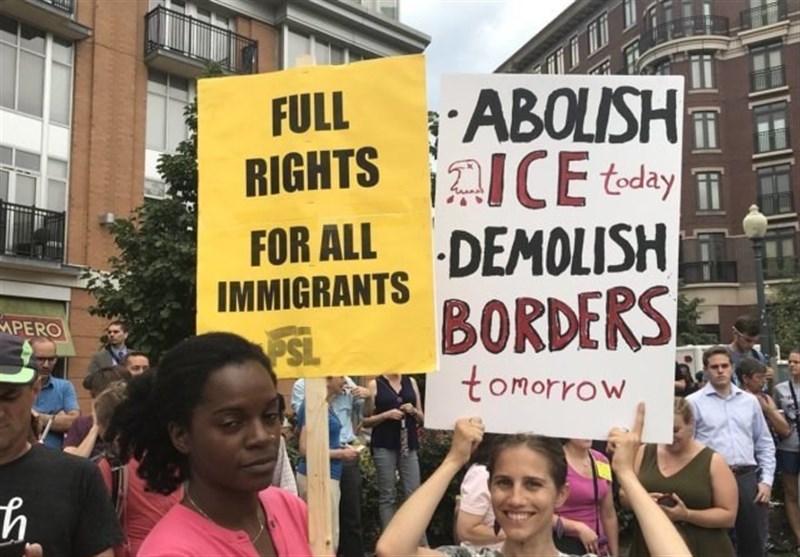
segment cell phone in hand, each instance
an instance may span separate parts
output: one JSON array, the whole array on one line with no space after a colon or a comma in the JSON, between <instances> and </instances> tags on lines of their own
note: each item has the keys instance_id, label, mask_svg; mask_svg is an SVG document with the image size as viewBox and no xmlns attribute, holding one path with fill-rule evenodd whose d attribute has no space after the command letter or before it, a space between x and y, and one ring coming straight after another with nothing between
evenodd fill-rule
<instances>
[{"instance_id":1,"label":"cell phone in hand","mask_svg":"<svg viewBox=\"0 0 800 557\"><path fill-rule=\"evenodd\" d=\"M669 495L662 495L657 501L658 505L670 508L675 507L678 503Z\"/></svg>"},{"instance_id":2,"label":"cell phone in hand","mask_svg":"<svg viewBox=\"0 0 800 557\"><path fill-rule=\"evenodd\" d=\"M0 557L24 557L26 542L23 540L10 540L6 541L0 541Z\"/></svg>"}]
</instances>

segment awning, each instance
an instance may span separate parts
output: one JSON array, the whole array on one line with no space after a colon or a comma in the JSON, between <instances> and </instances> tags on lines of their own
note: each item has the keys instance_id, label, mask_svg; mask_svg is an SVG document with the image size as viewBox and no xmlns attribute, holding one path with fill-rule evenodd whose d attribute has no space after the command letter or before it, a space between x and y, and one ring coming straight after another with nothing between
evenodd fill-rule
<instances>
[{"instance_id":1,"label":"awning","mask_svg":"<svg viewBox=\"0 0 800 557\"><path fill-rule=\"evenodd\" d=\"M38 336L49 337L55 342L58 356L75 356L75 351L66 316L66 308L63 302L12 297L0 296L0 331L6 333L27 338Z\"/></svg>"}]
</instances>

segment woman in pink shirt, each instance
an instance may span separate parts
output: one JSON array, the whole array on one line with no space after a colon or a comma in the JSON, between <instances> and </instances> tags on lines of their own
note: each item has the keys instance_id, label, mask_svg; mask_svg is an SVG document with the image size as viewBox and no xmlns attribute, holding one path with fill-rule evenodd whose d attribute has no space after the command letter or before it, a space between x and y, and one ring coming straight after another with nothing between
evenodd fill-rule
<instances>
[{"instance_id":1,"label":"woman in pink shirt","mask_svg":"<svg viewBox=\"0 0 800 557\"><path fill-rule=\"evenodd\" d=\"M599 555L618 555L618 522L613 500L611 468L606 457L601 453L592 449L590 440L570 439L564 442L564 450L568 466L567 471L567 482L570 488L569 495L565 502L558 510L558 515L554 518L555 542L559 549L567 553L578 553L584 551Z\"/></svg>"},{"instance_id":2,"label":"woman in pink shirt","mask_svg":"<svg viewBox=\"0 0 800 557\"><path fill-rule=\"evenodd\" d=\"M263 556L312 556L308 542L307 511L304 503L294 495L270 485L277 458L281 425L279 414L275 375L262 349L239 336L227 333L207 333L181 342L165 354L157 370L151 370L135 378L129 386L127 399L116 409L109 434L118 434L120 450L123 456L131 455L139 461L138 474L151 490L168 495L184 484L184 497L161 520L146 538L139 551L139 557L217 555L250 557Z\"/></svg>"}]
</instances>

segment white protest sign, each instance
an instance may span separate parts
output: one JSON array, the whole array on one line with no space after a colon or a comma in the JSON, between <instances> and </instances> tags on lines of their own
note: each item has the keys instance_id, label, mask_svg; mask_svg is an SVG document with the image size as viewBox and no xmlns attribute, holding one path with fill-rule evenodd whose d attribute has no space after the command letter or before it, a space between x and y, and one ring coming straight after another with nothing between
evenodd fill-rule
<instances>
[{"instance_id":1,"label":"white protest sign","mask_svg":"<svg viewBox=\"0 0 800 557\"><path fill-rule=\"evenodd\" d=\"M534 75L452 75L443 78L435 217L436 290L441 370L427 377L426 427L450 429L458 417L480 415L490 431L505 433L528 431L551 436L604 439L612 426L631 426L637 402L646 402L647 416L644 437L649 442L671 442L678 266L683 82L681 77Z\"/></svg>"}]
</instances>

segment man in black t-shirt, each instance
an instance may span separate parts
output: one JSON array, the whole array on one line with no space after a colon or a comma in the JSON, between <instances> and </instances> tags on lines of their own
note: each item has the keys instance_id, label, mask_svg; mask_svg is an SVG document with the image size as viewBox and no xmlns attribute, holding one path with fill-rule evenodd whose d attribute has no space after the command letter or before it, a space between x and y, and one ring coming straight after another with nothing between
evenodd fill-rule
<instances>
[{"instance_id":1,"label":"man in black t-shirt","mask_svg":"<svg viewBox=\"0 0 800 557\"><path fill-rule=\"evenodd\" d=\"M49 557L70 557L113 556L113 548L124 540L115 512L96 467L91 461L49 449L39 444L32 446L29 441L32 424L32 405L40 390L31 345L16 336L0 333L0 478L0 542L22 540L36 547L36 553ZM33 554L33 547L27 551Z\"/></svg>"}]
</instances>

